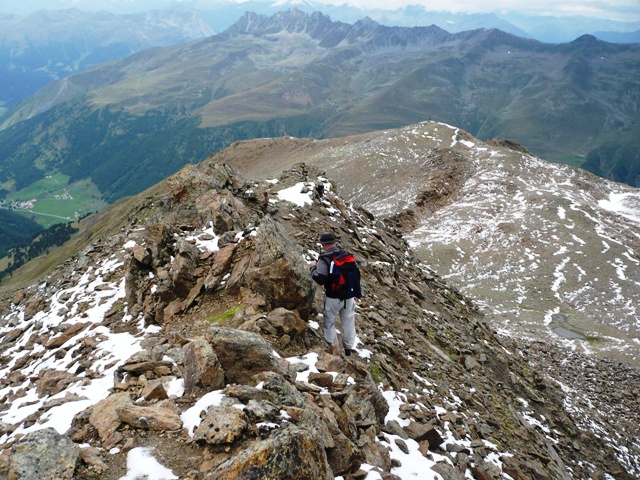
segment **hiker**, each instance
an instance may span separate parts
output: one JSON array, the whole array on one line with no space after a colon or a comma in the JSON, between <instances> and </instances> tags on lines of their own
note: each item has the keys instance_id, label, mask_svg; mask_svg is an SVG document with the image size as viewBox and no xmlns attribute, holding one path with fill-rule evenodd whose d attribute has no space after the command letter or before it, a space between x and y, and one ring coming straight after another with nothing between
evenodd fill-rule
<instances>
[{"instance_id":1,"label":"hiker","mask_svg":"<svg viewBox=\"0 0 640 480\"><path fill-rule=\"evenodd\" d=\"M332 233L323 233L320 237L320 243L324 251L317 260L310 263L310 270L312 278L317 284L324 286L325 290L325 296L323 304L323 312L324 316L323 327L324 338L331 349L337 337L335 324L336 316L339 315L342 323L343 344L346 357L350 356L355 346L356 335L355 328L355 298L361 298L360 283L360 273L353 255L336 247L337 240Z\"/></svg>"}]
</instances>

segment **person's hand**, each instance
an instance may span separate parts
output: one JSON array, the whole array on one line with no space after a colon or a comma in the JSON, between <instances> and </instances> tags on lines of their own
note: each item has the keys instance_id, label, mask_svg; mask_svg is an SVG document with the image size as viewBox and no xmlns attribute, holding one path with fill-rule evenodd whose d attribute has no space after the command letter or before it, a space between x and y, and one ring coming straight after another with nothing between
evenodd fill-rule
<instances>
[{"instance_id":1,"label":"person's hand","mask_svg":"<svg viewBox=\"0 0 640 480\"><path fill-rule=\"evenodd\" d=\"M314 260L310 262L310 266L313 267L315 267L317 265L317 261L315 260Z\"/></svg>"}]
</instances>

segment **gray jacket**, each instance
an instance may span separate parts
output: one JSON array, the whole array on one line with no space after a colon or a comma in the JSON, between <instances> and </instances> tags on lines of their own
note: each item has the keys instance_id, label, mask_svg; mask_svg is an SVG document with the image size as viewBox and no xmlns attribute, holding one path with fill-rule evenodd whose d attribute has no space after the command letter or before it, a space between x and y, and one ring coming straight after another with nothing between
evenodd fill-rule
<instances>
[{"instance_id":1,"label":"gray jacket","mask_svg":"<svg viewBox=\"0 0 640 480\"><path fill-rule=\"evenodd\" d=\"M336 253L341 252L337 247L333 247L319 256L316 266L310 267L310 270L313 281L320 285L325 286L327 280L329 276L329 271L331 260Z\"/></svg>"}]
</instances>

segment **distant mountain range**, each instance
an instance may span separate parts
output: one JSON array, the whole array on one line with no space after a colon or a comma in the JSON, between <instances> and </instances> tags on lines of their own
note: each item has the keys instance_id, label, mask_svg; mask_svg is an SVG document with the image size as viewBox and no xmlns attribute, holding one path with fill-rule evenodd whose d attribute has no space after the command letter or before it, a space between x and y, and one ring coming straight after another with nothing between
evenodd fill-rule
<instances>
[{"instance_id":1,"label":"distant mountain range","mask_svg":"<svg viewBox=\"0 0 640 480\"><path fill-rule=\"evenodd\" d=\"M382 24L392 26L421 26L436 25L452 33L481 28L497 28L510 33L551 43L563 43L572 41L585 34L590 34L606 41L625 43L640 41L640 23L637 14L625 17L616 12L621 20L574 15L570 16L535 15L521 11L496 10L488 13L456 13L444 11L431 11L427 7L418 4L400 7L393 4L387 7L370 7L352 4L348 1L333 5L310 0L279 0L275 2L264 0L137 0L111 0L107 2L99 0L25 0L18 3L11 0L0 0L0 12L6 12L27 14L40 9L65 9L73 7L91 11L108 11L120 14L162 9L186 9L197 10L216 31L222 31L237 21L240 16L248 11L269 15L294 7L306 12L322 11L334 20L349 23L354 23L366 16Z\"/></svg>"},{"instance_id":2,"label":"distant mountain range","mask_svg":"<svg viewBox=\"0 0 640 480\"><path fill-rule=\"evenodd\" d=\"M613 43L640 43L640 29L632 32L595 32L594 34L597 38Z\"/></svg>"},{"instance_id":3,"label":"distant mountain range","mask_svg":"<svg viewBox=\"0 0 640 480\"><path fill-rule=\"evenodd\" d=\"M62 78L97 64L119 59L141 50L158 46L165 46L211 36L214 32L198 14L188 11L154 11L136 14L120 15L103 12L89 12L71 9L62 11L40 11L24 16L0 14L0 112L13 106L25 97L43 87L53 80Z\"/></svg>"},{"instance_id":4,"label":"distant mountain range","mask_svg":"<svg viewBox=\"0 0 640 480\"><path fill-rule=\"evenodd\" d=\"M481 139L500 137L516 140L545 159L577 164L590 157L602 174L637 186L640 173L638 123L640 80L640 45L615 45L586 36L568 44L549 45L490 29L451 34L437 27L384 27L367 18L353 25L331 21L326 15L293 10L268 17L249 13L223 33L195 43L147 50L52 83L5 115L0 134L0 186L8 200L24 189L37 198L38 191L28 189L47 175L62 174L70 185L91 179L91 196L109 201L138 192L176 171L187 162L196 162L239 139L286 135L321 138L344 136L434 119L461 127Z\"/></svg>"}]
</instances>

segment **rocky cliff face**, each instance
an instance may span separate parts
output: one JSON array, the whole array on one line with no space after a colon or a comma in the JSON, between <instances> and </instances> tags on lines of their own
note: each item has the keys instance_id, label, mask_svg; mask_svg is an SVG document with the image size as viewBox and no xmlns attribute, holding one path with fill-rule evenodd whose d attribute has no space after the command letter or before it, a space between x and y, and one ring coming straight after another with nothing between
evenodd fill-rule
<instances>
[{"instance_id":1,"label":"rocky cliff face","mask_svg":"<svg viewBox=\"0 0 640 480\"><path fill-rule=\"evenodd\" d=\"M590 383L563 385L546 372L557 351L498 337L470 302L414 257L399 233L386 227L367 211L348 204L335 194L334 184L315 167L299 164L274 179L250 183L224 164L207 161L197 166L188 166L155 189L141 195L126 213L125 228L103 237L91 239L84 250L37 283L4 299L0 324L0 478L47 478L133 478L147 474L154 478L227 479L433 478L462 479L632 478L640 472L637 409L616 410L616 424L606 421L607 403L597 407L575 401ZM363 275L364 297L357 305L357 353L346 358L338 345L326 350L319 326L322 294L309 279L307 263L317 252L317 235L330 229L339 237L341 246L357 255ZM624 375L631 386L620 399L638 405L638 374L611 363L607 375ZM593 368L593 382L601 370Z\"/></svg>"}]
</instances>

